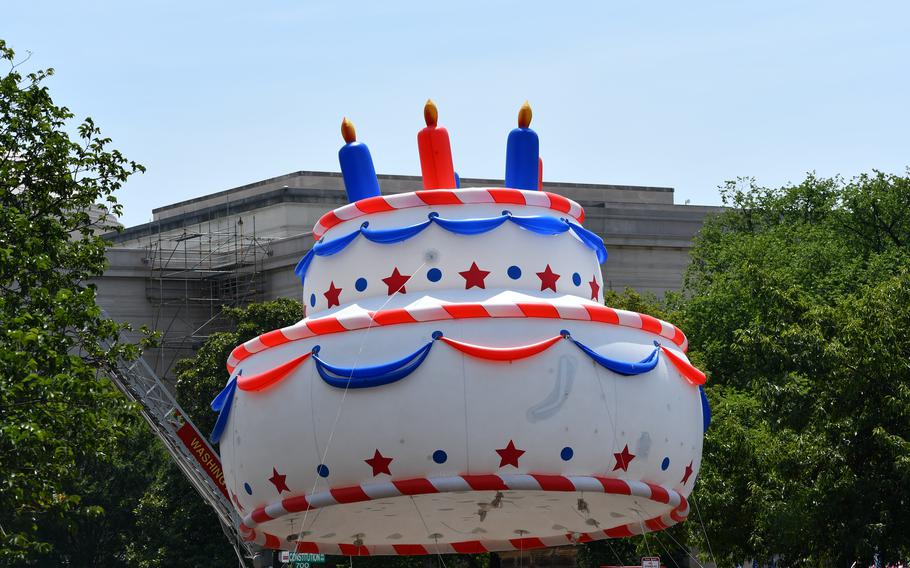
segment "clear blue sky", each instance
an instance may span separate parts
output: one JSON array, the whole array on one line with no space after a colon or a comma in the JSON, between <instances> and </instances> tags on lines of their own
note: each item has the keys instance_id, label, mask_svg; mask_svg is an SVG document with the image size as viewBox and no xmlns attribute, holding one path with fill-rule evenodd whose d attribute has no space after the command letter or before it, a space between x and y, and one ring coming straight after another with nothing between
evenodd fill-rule
<instances>
[{"instance_id":1,"label":"clear blue sky","mask_svg":"<svg viewBox=\"0 0 910 568\"><path fill-rule=\"evenodd\" d=\"M466 177L503 177L506 136L524 99L531 101L547 180L673 186L678 203L717 204L717 185L738 176L755 176L766 186L801 180L806 171L849 176L874 168L901 174L910 163L910 7L907 2L592 2L586 6L568 2L486 2L336 2L10 2L3 9L0 33L21 55L33 51L30 68L54 66L58 74L49 82L55 99L81 116L91 115L127 156L148 166L148 174L134 177L121 193L127 226L150 220L151 208L297 170L338 170L339 126L343 114L353 120L380 173L419 174L416 139L425 99L432 96L451 135L457 172Z\"/></svg>"}]
</instances>

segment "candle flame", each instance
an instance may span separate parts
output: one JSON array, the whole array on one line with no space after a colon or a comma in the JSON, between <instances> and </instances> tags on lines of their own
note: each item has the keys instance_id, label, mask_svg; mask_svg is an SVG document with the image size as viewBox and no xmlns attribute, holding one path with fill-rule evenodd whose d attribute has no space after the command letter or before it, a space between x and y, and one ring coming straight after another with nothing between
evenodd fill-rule
<instances>
[{"instance_id":1,"label":"candle flame","mask_svg":"<svg viewBox=\"0 0 910 568\"><path fill-rule=\"evenodd\" d=\"M519 128L528 128L531 122L532 116L532 111L528 101L526 101L521 107L518 114L518 124Z\"/></svg>"},{"instance_id":2,"label":"candle flame","mask_svg":"<svg viewBox=\"0 0 910 568\"><path fill-rule=\"evenodd\" d=\"M438 117L438 111L436 106L434 102L430 99L428 99L425 105L424 110L424 116L426 123L427 127L434 127L437 125Z\"/></svg>"},{"instance_id":3,"label":"candle flame","mask_svg":"<svg viewBox=\"0 0 910 568\"><path fill-rule=\"evenodd\" d=\"M351 143L356 141L356 132L353 123L344 116L341 126L341 131L343 139L347 143Z\"/></svg>"}]
</instances>

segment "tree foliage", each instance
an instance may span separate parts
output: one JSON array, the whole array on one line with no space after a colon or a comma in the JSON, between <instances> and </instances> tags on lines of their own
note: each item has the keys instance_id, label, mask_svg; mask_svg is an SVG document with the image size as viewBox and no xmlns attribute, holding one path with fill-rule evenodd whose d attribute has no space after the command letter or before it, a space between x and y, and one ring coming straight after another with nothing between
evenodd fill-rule
<instances>
[{"instance_id":1,"label":"tree foliage","mask_svg":"<svg viewBox=\"0 0 910 568\"><path fill-rule=\"evenodd\" d=\"M779 553L788 565L848 565L857 558L869 562L875 550L893 560L910 556L910 346L910 178L875 172L852 180L809 178L799 184L776 189L760 188L751 179L728 183L722 194L729 210L707 223L696 240L686 284L687 299L677 301L678 322L691 339L691 358L709 372L708 394L715 418L706 438L703 466L695 494L719 559L766 558Z\"/></svg>"},{"instance_id":2,"label":"tree foliage","mask_svg":"<svg viewBox=\"0 0 910 568\"><path fill-rule=\"evenodd\" d=\"M74 139L66 132L73 115L68 109L54 104L44 83L53 70L39 71L23 75L18 71L14 52L0 39L0 63L9 67L0 78L0 313L0 553L0 564L11 564L43 560L52 564L68 563L67 543L59 538L87 519L95 521L106 513L102 505L86 497L99 461L105 461L119 447L118 433L134 420L121 396L98 373L119 358L137 357L138 347L119 342L120 326L103 317L95 302L95 288L87 281L102 274L105 266L105 243L98 235L113 228L108 213L119 214L120 208L113 194L131 174L144 169L108 147L110 143L89 118L79 125Z\"/></svg>"},{"instance_id":3,"label":"tree foliage","mask_svg":"<svg viewBox=\"0 0 910 568\"><path fill-rule=\"evenodd\" d=\"M142 495L135 513L138 525L134 539L128 544L128 558L131 565L146 568L212 565L230 565L237 562L234 551L222 532L216 515L199 496L166 454L160 450L156 474ZM236 346L263 333L295 323L304 315L302 305L294 300L280 299L243 308L226 308L223 313L233 324L233 331L212 334L193 357L179 361L176 368L178 402L204 435L212 430L217 416L208 405L222 389L229 378L226 368L229 353Z\"/></svg>"}]
</instances>

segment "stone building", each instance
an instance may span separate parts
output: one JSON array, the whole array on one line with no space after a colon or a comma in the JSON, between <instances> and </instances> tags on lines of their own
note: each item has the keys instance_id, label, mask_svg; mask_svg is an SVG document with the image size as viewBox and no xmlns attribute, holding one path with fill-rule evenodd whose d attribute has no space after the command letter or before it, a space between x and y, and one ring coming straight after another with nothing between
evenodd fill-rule
<instances>
[{"instance_id":1,"label":"stone building","mask_svg":"<svg viewBox=\"0 0 910 568\"><path fill-rule=\"evenodd\" d=\"M300 171L154 209L151 222L106 235L113 245L108 254L111 266L98 283L100 304L113 318L157 329L163 334L162 348L146 355L160 376L171 377L174 361L190 355L209 334L222 328L221 307L281 297L299 298L303 290L292 269L313 243L311 229L322 214L347 202L342 179L339 173ZM680 288L693 238L707 216L720 208L674 204L673 188L562 183L544 183L544 189L574 199L586 209L585 227L603 236L610 256L603 267L605 287L621 290L627 287L659 295ZM379 175L383 195L423 189L420 176ZM501 180L462 178L462 187L501 187Z\"/></svg>"}]
</instances>

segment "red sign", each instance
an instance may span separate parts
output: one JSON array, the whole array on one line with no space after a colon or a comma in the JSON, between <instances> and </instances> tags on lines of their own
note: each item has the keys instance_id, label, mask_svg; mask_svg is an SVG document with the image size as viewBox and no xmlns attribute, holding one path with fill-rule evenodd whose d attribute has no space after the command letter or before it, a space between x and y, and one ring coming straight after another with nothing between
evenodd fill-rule
<instances>
[{"instance_id":1,"label":"red sign","mask_svg":"<svg viewBox=\"0 0 910 568\"><path fill-rule=\"evenodd\" d=\"M178 436L193 456L206 472L225 497L230 501L230 498L224 480L222 466L218 457L198 431L197 432L189 422L185 422L176 432Z\"/></svg>"}]
</instances>

